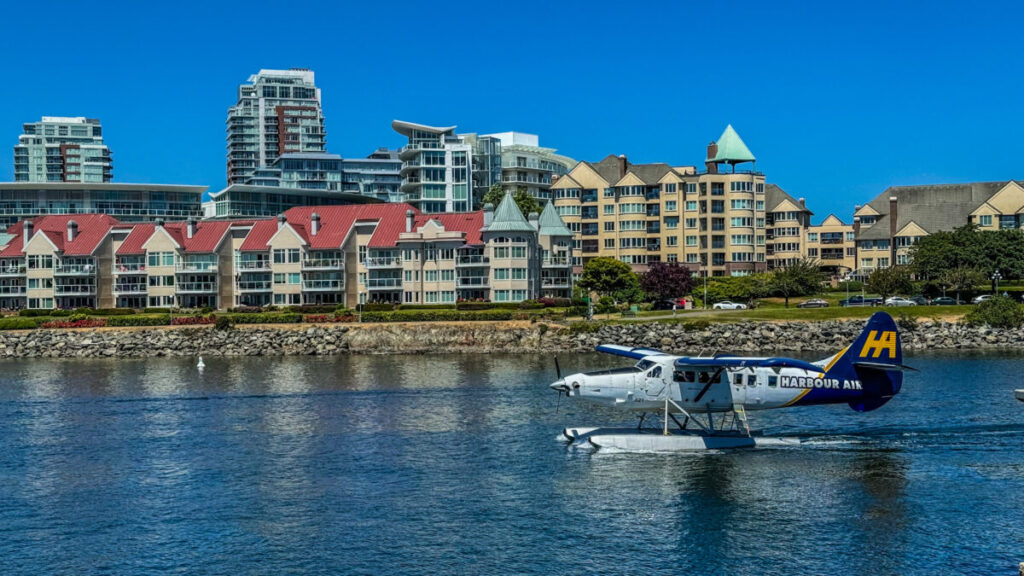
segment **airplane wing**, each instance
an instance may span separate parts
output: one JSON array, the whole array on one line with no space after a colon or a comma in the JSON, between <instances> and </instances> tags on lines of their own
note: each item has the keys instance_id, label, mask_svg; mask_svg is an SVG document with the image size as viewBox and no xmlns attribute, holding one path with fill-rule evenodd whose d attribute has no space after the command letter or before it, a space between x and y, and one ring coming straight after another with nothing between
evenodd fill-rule
<instances>
[{"instance_id":1,"label":"airplane wing","mask_svg":"<svg viewBox=\"0 0 1024 576\"><path fill-rule=\"evenodd\" d=\"M644 357L656 355L666 355L666 353L657 349L645 348L635 348L626 346L605 344L596 347L596 351L636 359L643 359Z\"/></svg>"},{"instance_id":2,"label":"airplane wing","mask_svg":"<svg viewBox=\"0 0 1024 576\"><path fill-rule=\"evenodd\" d=\"M823 368L809 362L796 359L776 357L772 358L752 358L728 356L700 358L686 357L676 360L675 367L740 368L766 367L776 369L787 368L797 368L815 372L824 372Z\"/></svg>"}]
</instances>

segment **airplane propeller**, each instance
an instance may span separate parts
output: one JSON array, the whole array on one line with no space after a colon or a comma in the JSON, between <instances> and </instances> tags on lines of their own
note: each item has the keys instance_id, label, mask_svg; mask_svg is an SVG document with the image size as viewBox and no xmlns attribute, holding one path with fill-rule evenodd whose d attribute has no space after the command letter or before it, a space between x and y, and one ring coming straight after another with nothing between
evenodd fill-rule
<instances>
[{"instance_id":1,"label":"airplane propeller","mask_svg":"<svg viewBox=\"0 0 1024 576\"><path fill-rule=\"evenodd\" d=\"M556 370L556 377L559 381L562 379L560 367L559 362L557 356L553 357ZM558 390L558 398L556 402L556 407L555 414L557 414L560 406L560 400L563 392L563 388L559 386Z\"/></svg>"}]
</instances>

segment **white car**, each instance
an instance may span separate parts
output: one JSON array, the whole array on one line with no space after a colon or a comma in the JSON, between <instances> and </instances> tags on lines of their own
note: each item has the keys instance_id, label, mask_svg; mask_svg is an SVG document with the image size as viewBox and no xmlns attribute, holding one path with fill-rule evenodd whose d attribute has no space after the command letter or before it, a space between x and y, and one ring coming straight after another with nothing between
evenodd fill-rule
<instances>
[{"instance_id":1,"label":"white car","mask_svg":"<svg viewBox=\"0 0 1024 576\"><path fill-rule=\"evenodd\" d=\"M713 309L732 310L738 310L747 309L747 305L745 304L728 301L724 301L713 304Z\"/></svg>"},{"instance_id":2,"label":"white car","mask_svg":"<svg viewBox=\"0 0 1024 576\"><path fill-rule=\"evenodd\" d=\"M985 294L983 295L979 295L972 299L972 303L975 304L979 304L992 298L993 296L990 294Z\"/></svg>"},{"instance_id":3,"label":"white car","mask_svg":"<svg viewBox=\"0 0 1024 576\"><path fill-rule=\"evenodd\" d=\"M885 300L884 304L887 306L914 306L916 302L904 297L894 296Z\"/></svg>"}]
</instances>

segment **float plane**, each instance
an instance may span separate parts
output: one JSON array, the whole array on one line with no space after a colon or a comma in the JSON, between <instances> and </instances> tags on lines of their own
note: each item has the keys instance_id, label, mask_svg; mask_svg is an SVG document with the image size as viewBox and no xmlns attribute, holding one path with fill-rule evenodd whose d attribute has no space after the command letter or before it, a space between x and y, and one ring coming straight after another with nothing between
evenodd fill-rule
<instances>
[{"instance_id":1,"label":"float plane","mask_svg":"<svg viewBox=\"0 0 1024 576\"><path fill-rule=\"evenodd\" d=\"M562 376L555 360L559 379L549 386L561 394L613 408L641 413L638 428L566 428L562 433L569 442L585 442L594 446L633 450L667 451L735 448L798 443L796 439L768 438L752 435L747 420L747 411L830 404L847 404L856 411L867 412L881 407L900 391L904 371L917 371L902 364L901 342L897 327L889 313L877 312L869 319L865 328L853 343L832 356L816 362L780 357L745 357L721 354L691 357L671 355L656 349L609 345L596 346L597 351L638 360L628 367ZM660 416L661 424L658 428L644 428L646 415Z\"/></svg>"}]
</instances>

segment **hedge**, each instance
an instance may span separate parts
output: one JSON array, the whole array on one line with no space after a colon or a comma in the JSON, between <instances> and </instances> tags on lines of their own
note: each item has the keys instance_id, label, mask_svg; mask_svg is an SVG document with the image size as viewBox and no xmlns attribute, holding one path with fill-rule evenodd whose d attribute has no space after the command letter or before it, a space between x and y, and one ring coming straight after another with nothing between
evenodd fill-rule
<instances>
[{"instance_id":1,"label":"hedge","mask_svg":"<svg viewBox=\"0 0 1024 576\"><path fill-rule=\"evenodd\" d=\"M452 310L456 309L456 304L400 304L397 309L400 310Z\"/></svg>"},{"instance_id":2,"label":"hedge","mask_svg":"<svg viewBox=\"0 0 1024 576\"><path fill-rule=\"evenodd\" d=\"M363 322L410 322L433 321L496 321L520 319L528 319L532 316L529 312L505 309L500 310L484 310L467 312L454 310L403 310L388 312L363 312L362 317Z\"/></svg>"},{"instance_id":3,"label":"hedge","mask_svg":"<svg viewBox=\"0 0 1024 576\"><path fill-rule=\"evenodd\" d=\"M24 309L19 311L19 316L24 317L43 317L41 316L63 317L70 316L73 311L58 309Z\"/></svg>"},{"instance_id":4,"label":"hedge","mask_svg":"<svg viewBox=\"0 0 1024 576\"><path fill-rule=\"evenodd\" d=\"M5 318L0 318L0 330L34 329L37 327L35 319L23 317L7 317Z\"/></svg>"},{"instance_id":5,"label":"hedge","mask_svg":"<svg viewBox=\"0 0 1024 576\"><path fill-rule=\"evenodd\" d=\"M363 304L361 308L363 312L377 312L390 311L394 310L395 306L394 304L386 303L366 303L368 304Z\"/></svg>"},{"instance_id":6,"label":"hedge","mask_svg":"<svg viewBox=\"0 0 1024 576\"><path fill-rule=\"evenodd\" d=\"M135 316L115 316L107 319L107 326L165 326L170 324L170 314L162 314L164 315L148 316L139 315Z\"/></svg>"},{"instance_id":7,"label":"hedge","mask_svg":"<svg viewBox=\"0 0 1024 576\"><path fill-rule=\"evenodd\" d=\"M318 305L309 304L305 305L293 305L287 306L286 310L289 312L311 314L329 314L334 312L337 306L338 305L333 304Z\"/></svg>"},{"instance_id":8,"label":"hedge","mask_svg":"<svg viewBox=\"0 0 1024 576\"><path fill-rule=\"evenodd\" d=\"M170 308L162 307L154 307L152 308L144 308L142 312L146 313L170 314L171 310Z\"/></svg>"},{"instance_id":9,"label":"hedge","mask_svg":"<svg viewBox=\"0 0 1024 576\"><path fill-rule=\"evenodd\" d=\"M501 302L502 303L494 302L463 301L456 304L456 309L461 310L482 310L505 309L521 309L521 303Z\"/></svg>"},{"instance_id":10,"label":"hedge","mask_svg":"<svg viewBox=\"0 0 1024 576\"><path fill-rule=\"evenodd\" d=\"M74 310L74 313L79 314L83 314L89 316L121 316L134 315L136 311L130 308L108 308L100 309L80 308Z\"/></svg>"},{"instance_id":11,"label":"hedge","mask_svg":"<svg viewBox=\"0 0 1024 576\"><path fill-rule=\"evenodd\" d=\"M225 317L228 317L233 324L293 323L300 323L302 320L302 314L296 313L269 313L245 314L226 314Z\"/></svg>"}]
</instances>

